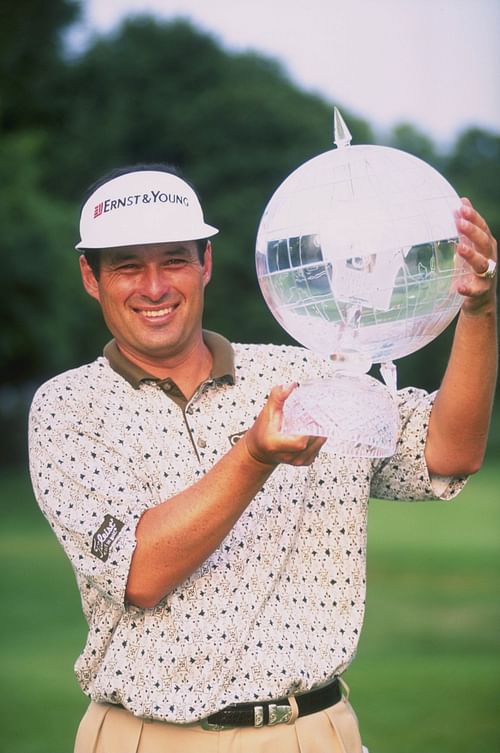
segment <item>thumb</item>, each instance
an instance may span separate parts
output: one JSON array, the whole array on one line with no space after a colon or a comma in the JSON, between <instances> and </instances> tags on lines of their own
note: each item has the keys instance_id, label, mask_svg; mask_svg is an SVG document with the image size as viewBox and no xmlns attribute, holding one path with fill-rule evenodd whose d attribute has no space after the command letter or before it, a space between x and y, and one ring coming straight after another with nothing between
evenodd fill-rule
<instances>
[{"instance_id":1,"label":"thumb","mask_svg":"<svg viewBox=\"0 0 500 753\"><path fill-rule=\"evenodd\" d=\"M271 390L268 400L272 404L277 408L280 407L282 408L286 400L293 391L298 387L298 383L292 383L287 385L280 385L274 386Z\"/></svg>"},{"instance_id":2,"label":"thumb","mask_svg":"<svg viewBox=\"0 0 500 753\"><path fill-rule=\"evenodd\" d=\"M279 431L281 427L282 417L284 405L287 399L294 390L299 386L296 382L288 385L279 385L272 388L268 400L268 406L270 418L275 429Z\"/></svg>"}]
</instances>

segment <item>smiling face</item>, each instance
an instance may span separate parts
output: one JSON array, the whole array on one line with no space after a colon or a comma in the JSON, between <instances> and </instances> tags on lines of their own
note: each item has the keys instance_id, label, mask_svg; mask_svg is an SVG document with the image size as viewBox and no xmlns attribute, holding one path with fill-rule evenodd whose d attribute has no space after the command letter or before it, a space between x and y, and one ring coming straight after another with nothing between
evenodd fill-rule
<instances>
[{"instance_id":1,"label":"smiling face","mask_svg":"<svg viewBox=\"0 0 500 753\"><path fill-rule=\"evenodd\" d=\"M137 364L154 374L156 370L180 363L188 357L194 356L203 349L202 332L202 319L204 290L211 277L211 249L209 243L205 252L204 263L200 263L196 243L188 241L108 249L101 251L100 275L97 281L84 256L79 258L85 290L100 303L105 321L124 355Z\"/></svg>"}]
</instances>

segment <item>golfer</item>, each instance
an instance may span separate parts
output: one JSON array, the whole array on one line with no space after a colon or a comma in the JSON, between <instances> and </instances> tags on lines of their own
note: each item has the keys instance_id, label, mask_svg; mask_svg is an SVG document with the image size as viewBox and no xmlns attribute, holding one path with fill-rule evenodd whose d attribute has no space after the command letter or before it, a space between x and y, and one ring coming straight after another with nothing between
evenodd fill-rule
<instances>
[{"instance_id":1,"label":"golfer","mask_svg":"<svg viewBox=\"0 0 500 753\"><path fill-rule=\"evenodd\" d=\"M206 223L199 200L191 185L168 167L155 165L117 170L91 188L81 211L80 268L85 290L100 306L112 339L94 362L56 376L37 390L30 413L30 463L35 496L73 566L88 627L87 641L76 663L76 676L90 703L76 736L75 753L296 753L360 753L363 745L342 675L356 652L364 613L367 506L369 495L394 499L451 499L462 489L466 477L480 468L484 455L496 375L496 244L484 220L466 199L458 212L459 254L473 270L458 290L464 297L446 373L436 395L409 387L396 395L401 423L395 455L389 459L349 458L322 451L323 438L280 434L283 403L297 384L324 373L323 360L301 347L229 343L222 335L202 329L203 303L212 273L214 227Z\"/></svg>"}]
</instances>

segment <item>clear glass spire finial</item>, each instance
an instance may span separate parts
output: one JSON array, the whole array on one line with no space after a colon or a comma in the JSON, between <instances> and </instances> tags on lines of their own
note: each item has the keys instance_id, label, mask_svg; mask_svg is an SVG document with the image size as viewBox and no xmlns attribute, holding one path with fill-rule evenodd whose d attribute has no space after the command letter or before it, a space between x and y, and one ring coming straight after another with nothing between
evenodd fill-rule
<instances>
[{"instance_id":1,"label":"clear glass spire finial","mask_svg":"<svg viewBox=\"0 0 500 753\"><path fill-rule=\"evenodd\" d=\"M336 106L334 109L334 143L339 149L351 145L352 136L340 112Z\"/></svg>"}]
</instances>

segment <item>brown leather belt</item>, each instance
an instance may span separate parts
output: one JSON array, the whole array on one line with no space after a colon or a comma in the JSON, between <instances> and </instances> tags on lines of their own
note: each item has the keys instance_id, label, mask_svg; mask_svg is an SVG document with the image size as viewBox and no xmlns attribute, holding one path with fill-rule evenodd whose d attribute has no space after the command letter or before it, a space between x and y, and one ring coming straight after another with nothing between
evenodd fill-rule
<instances>
[{"instance_id":1,"label":"brown leather belt","mask_svg":"<svg viewBox=\"0 0 500 753\"><path fill-rule=\"evenodd\" d=\"M201 721L201 726L207 730L220 730L235 727L260 727L266 725L272 725L289 722L292 717L292 708L287 697L272 701L262 701L254 703L242 703L229 706L211 715ZM336 677L332 682L314 690L294 696L298 709L298 716L303 716L315 713L340 702L342 695L339 681Z\"/></svg>"}]
</instances>

